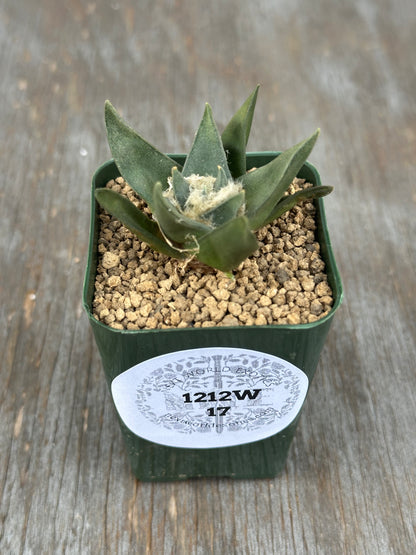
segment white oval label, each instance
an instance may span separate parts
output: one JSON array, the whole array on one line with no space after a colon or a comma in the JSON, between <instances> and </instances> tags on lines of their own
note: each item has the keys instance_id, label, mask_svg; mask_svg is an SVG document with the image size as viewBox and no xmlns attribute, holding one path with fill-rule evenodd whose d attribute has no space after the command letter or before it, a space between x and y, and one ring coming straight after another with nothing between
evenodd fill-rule
<instances>
[{"instance_id":1,"label":"white oval label","mask_svg":"<svg viewBox=\"0 0 416 555\"><path fill-rule=\"evenodd\" d=\"M235 446L264 439L286 428L300 411L308 390L308 378L300 369L288 362L272 355L247 349L214 347L178 351L147 360L129 369L114 379L111 388L115 405L124 424L136 435L155 443L173 447L188 448L213 448Z\"/></svg>"}]
</instances>

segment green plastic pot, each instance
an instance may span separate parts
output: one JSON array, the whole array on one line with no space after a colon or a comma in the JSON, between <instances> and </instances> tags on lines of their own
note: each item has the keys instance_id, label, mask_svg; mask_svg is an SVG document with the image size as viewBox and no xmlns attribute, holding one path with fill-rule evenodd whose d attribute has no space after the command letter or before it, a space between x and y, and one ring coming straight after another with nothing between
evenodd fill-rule
<instances>
[{"instance_id":1,"label":"green plastic pot","mask_svg":"<svg viewBox=\"0 0 416 555\"><path fill-rule=\"evenodd\" d=\"M92 208L89 253L84 285L83 303L91 324L109 387L116 377L137 364L164 354L190 349L216 347L233 347L253 350L276 356L291 363L304 372L309 380L309 387L315 372L321 351L335 313L342 300L342 285L333 255L325 218L323 200L317 199L317 237L321 247L321 254L325 262L329 283L333 291L334 303L330 313L318 321L309 324L145 330L134 331L114 329L96 320L91 312L97 263L97 241L99 230L98 207L94 197L94 191L120 175L114 161L109 161L98 168L92 179ZM269 478L275 476L283 469L299 418L300 411L295 418L285 429L265 439L237 446L200 449L170 447L149 441L136 435L128 429L119 417L120 424L127 448L132 469L136 477L143 481L165 481L196 477ZM277 152L247 153L247 169L262 166L277 156ZM307 162L297 175L316 185L320 185L320 177L316 169ZM182 165L186 155L169 155Z\"/></svg>"}]
</instances>

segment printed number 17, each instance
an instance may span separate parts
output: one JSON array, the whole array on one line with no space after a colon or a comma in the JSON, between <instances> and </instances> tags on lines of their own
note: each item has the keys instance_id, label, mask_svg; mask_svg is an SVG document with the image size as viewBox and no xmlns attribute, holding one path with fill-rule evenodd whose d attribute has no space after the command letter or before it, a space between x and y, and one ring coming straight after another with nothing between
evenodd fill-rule
<instances>
[{"instance_id":1,"label":"printed number 17","mask_svg":"<svg viewBox=\"0 0 416 555\"><path fill-rule=\"evenodd\" d=\"M212 407L207 409L208 416L214 416L217 414L220 416L225 416L230 409L231 407L229 406L227 407Z\"/></svg>"}]
</instances>

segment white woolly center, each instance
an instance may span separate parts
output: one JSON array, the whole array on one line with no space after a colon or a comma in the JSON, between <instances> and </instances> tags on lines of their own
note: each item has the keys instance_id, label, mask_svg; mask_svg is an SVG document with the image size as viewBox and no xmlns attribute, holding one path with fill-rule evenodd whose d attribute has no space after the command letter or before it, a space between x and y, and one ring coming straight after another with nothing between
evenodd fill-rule
<instances>
[{"instance_id":1,"label":"white woolly center","mask_svg":"<svg viewBox=\"0 0 416 555\"><path fill-rule=\"evenodd\" d=\"M200 219L201 215L215 208L242 191L242 184L231 179L229 179L227 184L216 192L215 187L216 178L213 176L201 176L197 174L193 174L185 178L189 185L189 196L182 212L188 217L192 219ZM174 196L172 185L172 178L168 177L168 181L170 188L163 194L177 205Z\"/></svg>"}]
</instances>

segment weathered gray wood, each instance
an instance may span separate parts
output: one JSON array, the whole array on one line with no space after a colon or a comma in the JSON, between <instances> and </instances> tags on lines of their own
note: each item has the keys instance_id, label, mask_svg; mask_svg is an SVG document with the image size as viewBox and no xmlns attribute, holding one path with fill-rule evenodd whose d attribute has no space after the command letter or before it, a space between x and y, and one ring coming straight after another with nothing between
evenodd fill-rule
<instances>
[{"instance_id":1,"label":"weathered gray wood","mask_svg":"<svg viewBox=\"0 0 416 555\"><path fill-rule=\"evenodd\" d=\"M1 139L1 324L0 553L229 553L410 554L416 551L415 342L415 239L416 79L414 59L416 48L416 15L412 0L295 1L181 1L105 2L5 0L0 5ZM104 134L103 103L109 97L135 127L166 152L187 150L207 99L222 124L257 82L262 83L250 149L279 149L295 143L320 126L323 132L311 159L320 168L324 183L334 184L337 190L326 202L330 230L347 295L331 331L284 473L276 479L259 481L197 480L184 483L141 484L131 476L96 349L80 301L88 238L90 176L97 165L109 156Z\"/></svg>"}]
</instances>

